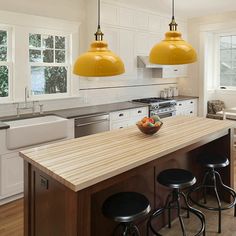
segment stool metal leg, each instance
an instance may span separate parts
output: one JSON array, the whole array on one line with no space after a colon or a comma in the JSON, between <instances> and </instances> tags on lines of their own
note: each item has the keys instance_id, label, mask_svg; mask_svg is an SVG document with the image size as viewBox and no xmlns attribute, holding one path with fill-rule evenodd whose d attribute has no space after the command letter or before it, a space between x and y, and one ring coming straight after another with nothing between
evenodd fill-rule
<instances>
[{"instance_id":1,"label":"stool metal leg","mask_svg":"<svg viewBox=\"0 0 236 236\"><path fill-rule=\"evenodd\" d=\"M202 185L205 186L203 190L203 194L204 204L207 204L206 194L207 186L206 188L206 183L208 178L209 172L206 172L204 175L203 182L202 180Z\"/></svg>"},{"instance_id":2,"label":"stool metal leg","mask_svg":"<svg viewBox=\"0 0 236 236\"><path fill-rule=\"evenodd\" d=\"M186 236L185 226L184 225L183 220L181 216L181 206L179 193L177 193L177 205L178 217L180 222L181 228L183 235L184 236Z\"/></svg>"},{"instance_id":3,"label":"stool metal leg","mask_svg":"<svg viewBox=\"0 0 236 236\"><path fill-rule=\"evenodd\" d=\"M168 227L171 228L171 205L169 202L168 207Z\"/></svg>"},{"instance_id":4,"label":"stool metal leg","mask_svg":"<svg viewBox=\"0 0 236 236\"><path fill-rule=\"evenodd\" d=\"M180 192L180 195L183 197L185 204L186 205L188 210L194 212L195 212L195 213L199 218L201 222L201 228L198 234L199 236L202 232L203 236L205 236L206 226L205 221L205 217L203 213L197 209L190 206L187 200L187 199L186 195L182 192Z\"/></svg>"},{"instance_id":5,"label":"stool metal leg","mask_svg":"<svg viewBox=\"0 0 236 236\"><path fill-rule=\"evenodd\" d=\"M195 236L199 236L201 235L205 236L205 216L200 211L196 209L191 207L188 203L185 194L178 189L174 189L171 195L168 195L166 203L164 207L155 211L150 217L147 224L147 236L149 235L149 231L148 229L150 228L152 232L155 236L161 236L160 234L156 232L151 223L153 219L161 214L166 210L168 210L169 213L169 208L177 209L178 213L178 216L180 223L183 235L184 236L186 236L186 232L183 220L181 214L181 209L192 212L194 214L198 217L201 222L201 228ZM181 197L183 197L186 207L182 207L181 204L180 199L181 201ZM170 197L172 194L172 199L170 202Z\"/></svg>"},{"instance_id":6,"label":"stool metal leg","mask_svg":"<svg viewBox=\"0 0 236 236\"><path fill-rule=\"evenodd\" d=\"M129 236L129 229L128 225L124 224L126 225L124 225L123 236Z\"/></svg>"},{"instance_id":7,"label":"stool metal leg","mask_svg":"<svg viewBox=\"0 0 236 236\"><path fill-rule=\"evenodd\" d=\"M138 228L136 225L132 225L132 231L131 235L134 236L141 236Z\"/></svg>"},{"instance_id":8,"label":"stool metal leg","mask_svg":"<svg viewBox=\"0 0 236 236\"><path fill-rule=\"evenodd\" d=\"M231 208L234 207L234 215L236 218L236 193L233 189L229 187L224 184L220 175L214 168L212 168L204 175L204 179L201 185L198 186L188 193L188 199L196 205L209 210L217 211L218 213L218 233L221 233L222 210L226 210ZM218 207L215 207L207 206L196 201L191 197L191 194L198 191L202 189L204 192L205 188L212 188L216 197ZM217 183L219 183L226 192L230 194L233 199L231 203L226 206L222 206L220 198L218 191ZM211 183L206 183L206 178L207 174L211 179ZM216 181L220 180L219 181L219 182ZM204 202L205 204L205 199Z\"/></svg>"},{"instance_id":9,"label":"stool metal leg","mask_svg":"<svg viewBox=\"0 0 236 236\"><path fill-rule=\"evenodd\" d=\"M216 175L213 169L212 176L213 184L214 188L213 188L215 193L218 206L218 233L221 233L221 209L222 205L221 207L221 202L217 189L216 179Z\"/></svg>"}]
</instances>

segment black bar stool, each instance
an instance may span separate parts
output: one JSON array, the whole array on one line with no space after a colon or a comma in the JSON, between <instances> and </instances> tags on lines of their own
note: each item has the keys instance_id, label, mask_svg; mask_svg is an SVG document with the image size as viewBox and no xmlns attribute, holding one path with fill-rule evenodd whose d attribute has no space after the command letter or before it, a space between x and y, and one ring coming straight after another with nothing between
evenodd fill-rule
<instances>
[{"instance_id":1,"label":"black bar stool","mask_svg":"<svg viewBox=\"0 0 236 236\"><path fill-rule=\"evenodd\" d=\"M199 218L201 223L201 228L196 235L205 235L205 217L202 212L192 207L188 203L185 194L180 190L191 186L196 183L196 179L191 172L183 169L168 169L163 171L158 175L157 180L160 184L173 189L173 190L168 196L164 207L156 210L150 217L148 223L148 229L150 228L153 234L159 236L160 234L156 232L156 231L153 227L152 223L153 219L164 213L165 210L168 210L168 225L171 229L171 209L177 209L177 212L183 235L185 236L186 232L185 228L181 214L181 209L186 210L188 218L190 212ZM184 200L185 206L181 206L181 198Z\"/></svg>"},{"instance_id":2,"label":"black bar stool","mask_svg":"<svg viewBox=\"0 0 236 236\"><path fill-rule=\"evenodd\" d=\"M221 211L224 210L229 209L235 206L234 212L234 216L236 216L236 193L233 189L229 187L224 184L218 171L214 170L216 169L225 167L229 165L229 161L227 157L221 155L215 154L211 154L207 155L203 155L200 159L199 157L199 162L203 167L207 168L201 184L190 191L188 195L188 199L195 204L200 207L207 209L207 210L218 211L219 216L218 219L218 233L221 233ZM224 191L225 191L231 195L233 199L231 203L227 205L222 207L220 196L219 197L218 190L220 186ZM206 194L207 196L207 189L213 189L215 195L217 200L218 207L211 207L206 205L207 203ZM198 202L196 201L192 198L192 194L198 191L202 191L203 197L203 203ZM218 182L217 180L218 177Z\"/></svg>"},{"instance_id":3,"label":"black bar stool","mask_svg":"<svg viewBox=\"0 0 236 236\"><path fill-rule=\"evenodd\" d=\"M119 223L112 234L115 235L121 227L122 229L122 236L141 236L138 227L134 223L134 221L142 218L148 215L151 209L150 203L147 198L143 195L139 193L133 192L120 192L109 197L103 204L102 211L105 216Z\"/></svg>"}]
</instances>

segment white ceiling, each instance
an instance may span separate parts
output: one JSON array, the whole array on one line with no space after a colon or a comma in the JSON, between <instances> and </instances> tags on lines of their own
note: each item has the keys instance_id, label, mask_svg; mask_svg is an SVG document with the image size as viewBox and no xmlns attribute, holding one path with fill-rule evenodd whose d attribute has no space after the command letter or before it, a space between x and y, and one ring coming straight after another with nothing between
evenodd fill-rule
<instances>
[{"instance_id":1,"label":"white ceiling","mask_svg":"<svg viewBox=\"0 0 236 236\"><path fill-rule=\"evenodd\" d=\"M206 16L210 14L216 14L231 11L236 11L236 0L175 0L176 9L175 7L175 9L177 18L178 17L191 18L195 17ZM171 14L171 0L128 0L130 1L124 0L117 0L115 1L120 2L126 4L135 5L139 7L160 12Z\"/></svg>"}]
</instances>

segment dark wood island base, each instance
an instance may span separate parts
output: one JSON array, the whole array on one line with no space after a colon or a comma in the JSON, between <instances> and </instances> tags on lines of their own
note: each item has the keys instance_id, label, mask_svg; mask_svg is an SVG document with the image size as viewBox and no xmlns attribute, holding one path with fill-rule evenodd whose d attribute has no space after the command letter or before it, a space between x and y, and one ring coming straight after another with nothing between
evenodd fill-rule
<instances>
[{"instance_id":1,"label":"dark wood island base","mask_svg":"<svg viewBox=\"0 0 236 236\"><path fill-rule=\"evenodd\" d=\"M116 224L103 216L101 212L101 208L102 204L107 197L112 194L123 191L135 191L144 194L149 200L153 209L163 206L169 190L160 185L156 181L156 177L160 171L169 168L183 168L192 171L199 181L202 178L204 171L200 166L197 161L198 156L202 153L215 153L227 155L230 161L230 165L221 170L222 179L226 185L233 187L234 161L232 151L232 129L227 129L204 138L202 140L184 147L180 149L120 174L102 181L93 185L76 192L67 187L44 172L26 160L24 165L25 171L25 201L24 199L25 214L24 225L25 227L24 236L110 236ZM137 223L142 235L145 236L146 220ZM160 228L166 224L165 218L159 218L159 225L156 227ZM229 196L224 196L225 201L229 201Z\"/></svg>"}]
</instances>

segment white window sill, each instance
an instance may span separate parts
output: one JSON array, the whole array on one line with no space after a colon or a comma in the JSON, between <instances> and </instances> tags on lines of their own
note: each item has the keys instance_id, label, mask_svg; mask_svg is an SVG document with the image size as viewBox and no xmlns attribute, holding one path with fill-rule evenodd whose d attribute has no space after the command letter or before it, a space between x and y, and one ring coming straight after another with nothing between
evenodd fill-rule
<instances>
[{"instance_id":1,"label":"white window sill","mask_svg":"<svg viewBox=\"0 0 236 236\"><path fill-rule=\"evenodd\" d=\"M215 91L216 93L225 94L234 94L235 96L236 92L236 87L235 89L229 88L225 88L227 89L216 89Z\"/></svg>"}]
</instances>

